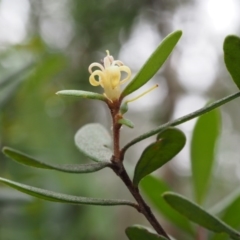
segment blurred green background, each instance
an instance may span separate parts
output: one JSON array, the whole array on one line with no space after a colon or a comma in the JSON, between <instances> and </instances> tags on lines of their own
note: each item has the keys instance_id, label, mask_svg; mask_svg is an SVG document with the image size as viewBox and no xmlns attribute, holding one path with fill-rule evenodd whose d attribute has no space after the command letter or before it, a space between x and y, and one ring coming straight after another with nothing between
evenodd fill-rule
<instances>
[{"instance_id":1,"label":"blurred green background","mask_svg":"<svg viewBox=\"0 0 240 240\"><path fill-rule=\"evenodd\" d=\"M236 0L174 0L104 0L100 1L92 0L0 0L0 146L10 146L42 160L57 163L83 163L89 161L77 151L73 140L75 131L88 122L98 122L111 129L110 117L107 109L102 102L57 97L54 92L65 89L77 89L102 92L102 89L93 87L89 84L88 66L93 62L98 62L106 55L105 50L109 50L114 57L121 60L132 69L134 75L164 37L172 31L179 29L183 29L183 36L168 62L146 87L159 83L159 89L131 104L128 116L135 124L135 130L122 129L122 145L138 135L167 121L191 112L205 105L208 100L220 98L237 91L223 64L222 45L225 36L229 34L240 34L240 3ZM69 239L100 240L125 239L124 228L137 222L148 225L143 217L138 215L135 211L126 207L111 207L77 206L51 203L27 197L0 185L0 239L6 240L25 239ZM0 154L0 176L27 184L73 195L107 198L131 198L124 186L109 169L87 175L75 175L32 169L17 164ZM212 187L209 199L209 205L239 186L240 174L240 123L239 98L221 108L223 121L222 137L219 143ZM191 196L191 176L189 160L189 144L195 119L180 126L188 138L188 144L176 158L157 173L175 190ZM142 149L154 139L150 138L138 144L127 152L126 165L130 175ZM168 223L163 222L170 232L175 232Z\"/></svg>"}]
</instances>

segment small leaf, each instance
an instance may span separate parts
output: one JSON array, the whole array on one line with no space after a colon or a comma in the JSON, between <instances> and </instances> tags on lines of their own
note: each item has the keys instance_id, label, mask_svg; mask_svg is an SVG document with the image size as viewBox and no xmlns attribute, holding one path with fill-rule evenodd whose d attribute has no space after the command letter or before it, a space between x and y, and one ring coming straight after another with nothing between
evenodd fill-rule
<instances>
[{"instance_id":1,"label":"small leaf","mask_svg":"<svg viewBox=\"0 0 240 240\"><path fill-rule=\"evenodd\" d=\"M170 220L172 224L174 224L181 229L190 234L193 235L193 230L191 225L190 222L175 210L170 207L164 200L161 195L165 192L170 190L170 189L166 184L166 183L159 179L151 175L150 175L146 177L141 181L140 186L143 191L159 212L165 216L166 218Z\"/></svg>"},{"instance_id":2,"label":"small leaf","mask_svg":"<svg viewBox=\"0 0 240 240\"><path fill-rule=\"evenodd\" d=\"M39 161L25 154L11 148L5 147L3 149L3 153L10 158L21 164L37 168L47 169L54 170L71 173L88 173L97 171L109 166L109 162L104 162L89 164L51 164Z\"/></svg>"},{"instance_id":3,"label":"small leaf","mask_svg":"<svg viewBox=\"0 0 240 240\"><path fill-rule=\"evenodd\" d=\"M158 235L147 228L139 225L133 225L135 226L128 227L125 231L126 235L127 235L129 240L168 240L165 237Z\"/></svg>"},{"instance_id":4,"label":"small leaf","mask_svg":"<svg viewBox=\"0 0 240 240\"><path fill-rule=\"evenodd\" d=\"M157 141L146 148L143 152L137 164L135 169L133 182L136 187L142 178L156 170L162 166L170 160L181 151L185 144L186 140L185 136L179 129L173 128L169 128L162 131L157 137Z\"/></svg>"},{"instance_id":5,"label":"small leaf","mask_svg":"<svg viewBox=\"0 0 240 240\"><path fill-rule=\"evenodd\" d=\"M191 144L191 163L193 175L193 182L196 201L200 204L202 203L206 194L208 187L209 181L211 176L213 165L215 158L215 153L217 142L219 136L221 125L220 110L216 109L212 111L199 117L194 128L193 133Z\"/></svg>"},{"instance_id":6,"label":"small leaf","mask_svg":"<svg viewBox=\"0 0 240 240\"><path fill-rule=\"evenodd\" d=\"M79 129L75 136L75 142L80 151L86 156L93 160L97 162L110 162L110 160L112 156L112 152L110 149L112 142L110 135L102 125L95 123L91 123L93 124L88 124Z\"/></svg>"},{"instance_id":7,"label":"small leaf","mask_svg":"<svg viewBox=\"0 0 240 240\"><path fill-rule=\"evenodd\" d=\"M106 97L104 97L104 95L92 92L79 90L61 90L63 91L59 91L55 94L62 96L71 97L86 98L91 99L95 99L103 101L107 102L106 101Z\"/></svg>"},{"instance_id":8,"label":"small leaf","mask_svg":"<svg viewBox=\"0 0 240 240\"><path fill-rule=\"evenodd\" d=\"M182 34L182 31L175 31L167 36L160 44L153 54L150 57L133 79L122 92L122 97L124 97L135 91L148 82L156 73L161 67L169 56L180 38Z\"/></svg>"},{"instance_id":9,"label":"small leaf","mask_svg":"<svg viewBox=\"0 0 240 240\"><path fill-rule=\"evenodd\" d=\"M134 128L134 124L128 119L122 118L117 122L124 125L130 128Z\"/></svg>"},{"instance_id":10,"label":"small leaf","mask_svg":"<svg viewBox=\"0 0 240 240\"><path fill-rule=\"evenodd\" d=\"M15 182L4 178L0 178L0 182L6 184L11 187L16 189L19 191L38 198L50 201L64 203L75 204L96 205L108 206L119 205L127 205L136 208L136 204L129 201L123 200L101 199L82 197L58 193L43 189L30 186Z\"/></svg>"},{"instance_id":11,"label":"small leaf","mask_svg":"<svg viewBox=\"0 0 240 240\"><path fill-rule=\"evenodd\" d=\"M240 90L240 38L236 36L232 35L230 35L225 38L225 39L223 47L224 53L224 58L226 66L235 83Z\"/></svg>"},{"instance_id":12,"label":"small leaf","mask_svg":"<svg viewBox=\"0 0 240 240\"><path fill-rule=\"evenodd\" d=\"M122 115L126 113L128 110L128 102L126 101L121 105L120 110L120 112Z\"/></svg>"},{"instance_id":13,"label":"small leaf","mask_svg":"<svg viewBox=\"0 0 240 240\"><path fill-rule=\"evenodd\" d=\"M235 230L223 222L219 219L207 212L199 206L182 196L178 194L171 192L167 192L163 194L163 198L168 202L168 204L180 213L186 217L190 220L211 231L219 233L227 233L231 238L235 240L239 240L240 238L240 233L239 233Z\"/></svg>"}]
</instances>

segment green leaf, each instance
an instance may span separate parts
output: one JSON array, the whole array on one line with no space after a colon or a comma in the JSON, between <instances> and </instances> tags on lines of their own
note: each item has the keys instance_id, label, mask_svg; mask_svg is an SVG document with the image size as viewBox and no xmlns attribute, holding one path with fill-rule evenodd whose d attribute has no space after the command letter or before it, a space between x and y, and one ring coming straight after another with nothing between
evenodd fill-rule
<instances>
[{"instance_id":1,"label":"green leaf","mask_svg":"<svg viewBox=\"0 0 240 240\"><path fill-rule=\"evenodd\" d=\"M128 119L122 118L117 122L124 125L130 128L134 128L134 124Z\"/></svg>"},{"instance_id":2,"label":"green leaf","mask_svg":"<svg viewBox=\"0 0 240 240\"><path fill-rule=\"evenodd\" d=\"M104 97L104 95L92 92L79 90L61 90L63 91L59 91L55 94L62 96L71 97L86 98L91 99L95 99L103 101L107 102L106 101L106 97Z\"/></svg>"},{"instance_id":3,"label":"green leaf","mask_svg":"<svg viewBox=\"0 0 240 240\"><path fill-rule=\"evenodd\" d=\"M157 137L157 141L154 143L149 145L143 152L137 164L135 169L133 182L136 187L141 180L141 179L161 167L179 153L184 146L186 141L185 135L178 129L174 128L169 128L162 131Z\"/></svg>"},{"instance_id":4,"label":"green leaf","mask_svg":"<svg viewBox=\"0 0 240 240\"><path fill-rule=\"evenodd\" d=\"M219 136L221 125L221 119L219 110L215 109L207 114L205 114L199 117L194 128L193 133L191 144L191 162L193 179L193 183L196 201L200 204L202 203L206 194L208 187L209 181L211 176L213 165L215 158L215 153L217 142Z\"/></svg>"},{"instance_id":5,"label":"green leaf","mask_svg":"<svg viewBox=\"0 0 240 240\"><path fill-rule=\"evenodd\" d=\"M172 224L174 224L181 229L188 233L192 235L193 234L193 230L191 225L189 221L184 217L176 211L169 206L164 200L161 195L165 192L170 190L170 189L166 184L166 183L159 179L151 175L150 175L146 177L141 181L140 186L143 191L159 212L163 214L166 218L170 220Z\"/></svg>"},{"instance_id":6,"label":"green leaf","mask_svg":"<svg viewBox=\"0 0 240 240\"><path fill-rule=\"evenodd\" d=\"M161 125L155 129L154 129L139 136L132 140L128 143L122 148L122 154L124 155L127 150L132 146L137 143L147 138L156 134L169 127L173 127L179 125L204 114L211 111L216 108L233 100L236 98L240 97L240 91L236 93L235 93L216 101L210 104L206 107L201 108L187 115L181 117L172 121L170 121L162 125Z\"/></svg>"},{"instance_id":7,"label":"green leaf","mask_svg":"<svg viewBox=\"0 0 240 240\"><path fill-rule=\"evenodd\" d=\"M220 216L221 220L222 220L230 226L234 228L239 228L240 226L240 218L239 214L235 214L240 212L240 189L237 189L237 190L230 194L225 198L224 198L211 209L211 213L219 214L220 212ZM226 240L228 239L227 236L221 235L217 235L212 238L212 239L217 240Z\"/></svg>"},{"instance_id":8,"label":"green leaf","mask_svg":"<svg viewBox=\"0 0 240 240\"><path fill-rule=\"evenodd\" d=\"M53 164L42 162L31 157L23 153L8 147L4 147L3 149L3 153L10 158L21 164L37 168L47 169L54 170L71 173L88 173L97 171L109 166L109 162L104 162L89 164Z\"/></svg>"},{"instance_id":9,"label":"green leaf","mask_svg":"<svg viewBox=\"0 0 240 240\"><path fill-rule=\"evenodd\" d=\"M4 178L0 178L0 182L1 182L9 186L18 190L19 191L38 198L50 201L64 203L75 204L96 205L108 206L119 205L127 205L136 208L136 204L129 201L123 200L101 199L82 197L58 193L43 189L30 186L15 182Z\"/></svg>"},{"instance_id":10,"label":"green leaf","mask_svg":"<svg viewBox=\"0 0 240 240\"><path fill-rule=\"evenodd\" d=\"M178 194L171 192L167 192L163 194L163 198L168 202L168 204L180 213L186 217L190 220L211 231L218 233L227 233L231 238L235 240L239 240L240 238L240 233L239 233L235 230L223 222L219 219L207 212L199 206L182 196Z\"/></svg>"},{"instance_id":11,"label":"green leaf","mask_svg":"<svg viewBox=\"0 0 240 240\"><path fill-rule=\"evenodd\" d=\"M175 31L167 36L161 43L155 51L150 57L140 70L133 79L122 92L122 97L124 97L135 91L148 82L156 73L161 67L169 56L180 38L182 34L182 31Z\"/></svg>"},{"instance_id":12,"label":"green leaf","mask_svg":"<svg viewBox=\"0 0 240 240\"><path fill-rule=\"evenodd\" d=\"M168 240L164 237L156 234L149 229L143 226L137 225L133 225L135 226L128 227L125 231L126 235L127 235L129 240Z\"/></svg>"},{"instance_id":13,"label":"green leaf","mask_svg":"<svg viewBox=\"0 0 240 240\"><path fill-rule=\"evenodd\" d=\"M240 38L236 36L232 35L230 35L225 38L225 39L223 47L224 53L224 58L226 66L235 83L240 90L240 87L240 44Z\"/></svg>"},{"instance_id":14,"label":"green leaf","mask_svg":"<svg viewBox=\"0 0 240 240\"><path fill-rule=\"evenodd\" d=\"M112 152L110 149L112 142L111 136L109 134L106 130L102 125L95 123L91 123L93 124L88 124L79 129L75 136L75 142L80 151L86 156L93 160L97 162L110 162L110 160L112 156Z\"/></svg>"}]
</instances>

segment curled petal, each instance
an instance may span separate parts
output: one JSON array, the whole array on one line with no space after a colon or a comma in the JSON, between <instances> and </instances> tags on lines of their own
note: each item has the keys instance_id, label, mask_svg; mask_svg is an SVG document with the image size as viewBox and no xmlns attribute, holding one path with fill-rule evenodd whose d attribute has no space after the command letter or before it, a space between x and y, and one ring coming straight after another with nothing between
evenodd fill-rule
<instances>
[{"instance_id":1,"label":"curled petal","mask_svg":"<svg viewBox=\"0 0 240 240\"><path fill-rule=\"evenodd\" d=\"M123 66L124 65L122 61L118 60L114 60L116 61L113 61L112 65Z\"/></svg>"},{"instance_id":2,"label":"curled petal","mask_svg":"<svg viewBox=\"0 0 240 240\"><path fill-rule=\"evenodd\" d=\"M103 71L104 71L104 67L99 63L95 63L97 62L93 63L89 66L88 70L92 75L92 68L94 67L98 67Z\"/></svg>"},{"instance_id":3,"label":"curled petal","mask_svg":"<svg viewBox=\"0 0 240 240\"><path fill-rule=\"evenodd\" d=\"M129 67L125 66L121 66L120 65L119 70L127 73L127 77L120 81L120 84L123 84L129 80L131 76L131 71Z\"/></svg>"},{"instance_id":4,"label":"curled petal","mask_svg":"<svg viewBox=\"0 0 240 240\"><path fill-rule=\"evenodd\" d=\"M103 72L99 70L97 70L93 72L90 76L89 81L92 86L98 86L101 84L101 80L102 82L105 78L105 76ZM95 76L98 76L99 78L98 82L95 78Z\"/></svg>"}]
</instances>

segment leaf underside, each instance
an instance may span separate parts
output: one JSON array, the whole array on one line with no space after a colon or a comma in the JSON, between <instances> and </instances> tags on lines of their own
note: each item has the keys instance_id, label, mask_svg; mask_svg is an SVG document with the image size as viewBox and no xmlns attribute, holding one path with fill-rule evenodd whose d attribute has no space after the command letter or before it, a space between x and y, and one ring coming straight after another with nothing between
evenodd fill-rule
<instances>
[{"instance_id":1,"label":"leaf underside","mask_svg":"<svg viewBox=\"0 0 240 240\"><path fill-rule=\"evenodd\" d=\"M109 163L112 156L112 150L110 149L112 142L111 136L109 134L105 128L101 125L97 123L92 123L86 125L79 129L75 136L75 141L76 145L81 152L87 157L94 161L99 162L107 162Z\"/></svg>"},{"instance_id":2,"label":"leaf underside","mask_svg":"<svg viewBox=\"0 0 240 240\"><path fill-rule=\"evenodd\" d=\"M104 95L92 92L79 90L60 90L62 91L58 91L56 94L61 96L70 97L85 98L90 99L94 99L103 101L107 101L106 97L104 97Z\"/></svg>"},{"instance_id":3,"label":"leaf underside","mask_svg":"<svg viewBox=\"0 0 240 240\"><path fill-rule=\"evenodd\" d=\"M51 164L37 160L21 152L14 149L8 147L4 147L3 149L3 153L10 158L21 164L26 165L32 167L45 169L61 171L61 172L74 173L88 173L95 172L109 166L110 164L111 163L103 162L87 164Z\"/></svg>"},{"instance_id":4,"label":"leaf underside","mask_svg":"<svg viewBox=\"0 0 240 240\"><path fill-rule=\"evenodd\" d=\"M0 178L0 182L6 184L11 187L16 189L19 191L38 198L50 201L62 203L76 204L95 205L107 206L122 205L135 206L135 204L129 201L125 200L121 200L115 199L117 200L107 199L101 199L82 197L58 193L51 191L26 185L16 182L4 178Z\"/></svg>"},{"instance_id":5,"label":"leaf underside","mask_svg":"<svg viewBox=\"0 0 240 240\"><path fill-rule=\"evenodd\" d=\"M126 235L127 235L129 240L168 240L165 237L158 235L151 230L143 226L137 225L133 225L135 226L128 227L125 231Z\"/></svg>"}]
</instances>

